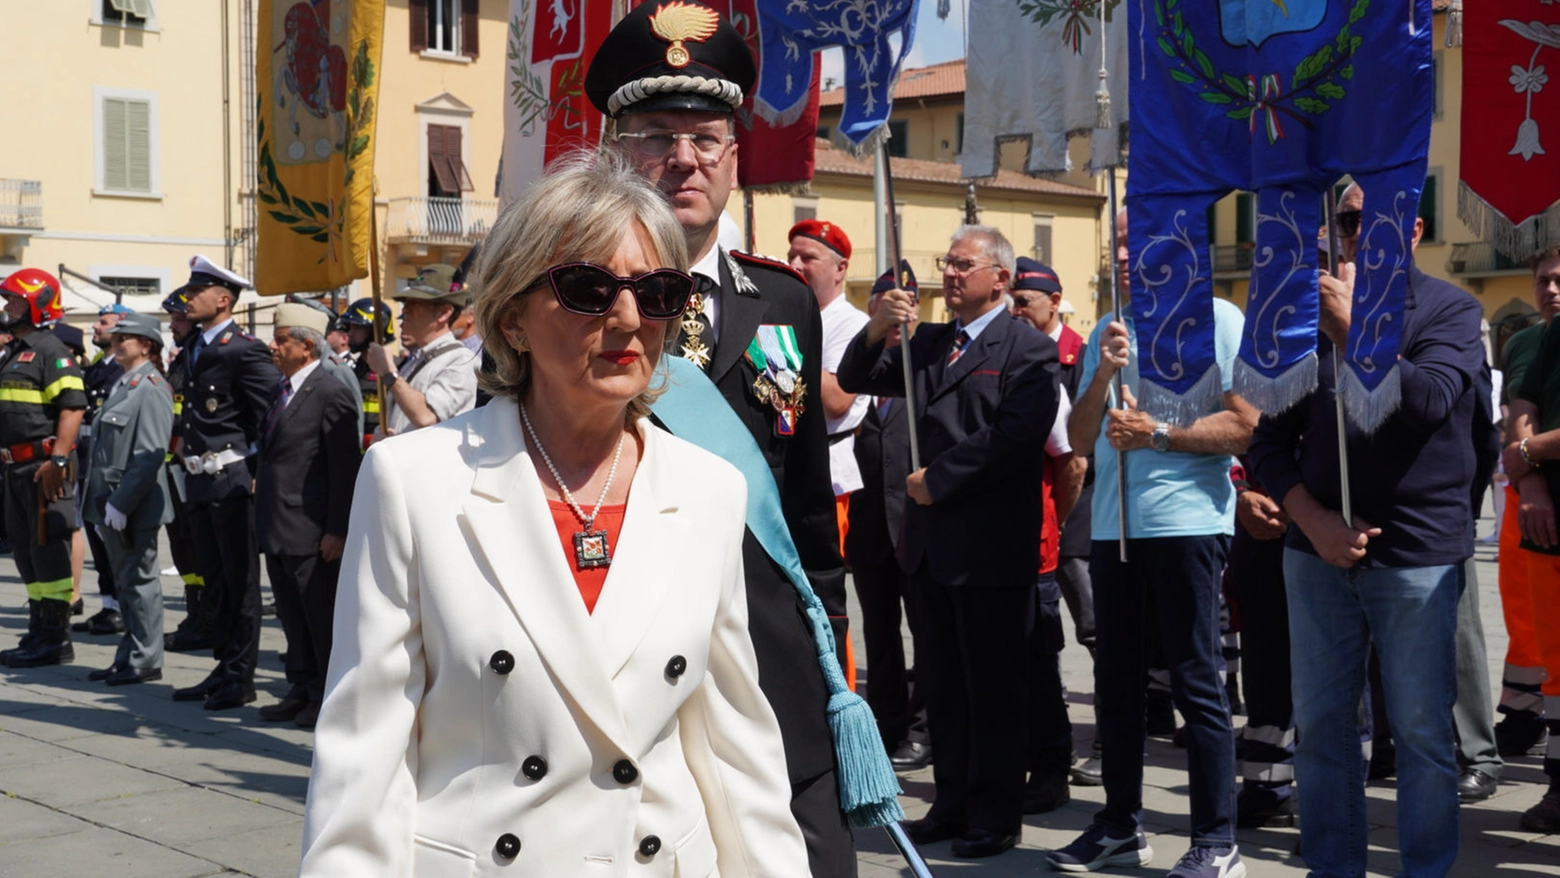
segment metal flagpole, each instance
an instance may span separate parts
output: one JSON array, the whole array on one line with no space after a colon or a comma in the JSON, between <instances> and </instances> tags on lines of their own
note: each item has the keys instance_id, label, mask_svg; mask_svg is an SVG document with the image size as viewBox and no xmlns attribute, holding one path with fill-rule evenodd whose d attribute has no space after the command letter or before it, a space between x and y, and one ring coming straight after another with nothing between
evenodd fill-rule
<instances>
[{"instance_id":1,"label":"metal flagpole","mask_svg":"<svg viewBox=\"0 0 1560 878\"><path fill-rule=\"evenodd\" d=\"M1341 482L1341 513L1347 527L1353 527L1352 506L1346 435L1346 415L1344 402L1341 392L1341 379L1343 367L1342 349L1335 343L1332 347L1332 362L1334 374L1334 393L1338 438L1339 470ZM1335 277L1340 276L1341 248L1336 219L1336 192L1329 186L1324 197L1324 207L1327 220L1330 273Z\"/></svg>"},{"instance_id":2,"label":"metal flagpole","mask_svg":"<svg viewBox=\"0 0 1560 878\"><path fill-rule=\"evenodd\" d=\"M906 861L909 867L912 878L936 878L899 823L888 823L885 828L896 846Z\"/></svg>"},{"instance_id":3,"label":"metal flagpole","mask_svg":"<svg viewBox=\"0 0 1560 878\"><path fill-rule=\"evenodd\" d=\"M895 203L889 151L889 140L885 138L881 147L881 166L885 195L884 216L888 224L891 260L891 269L894 273L897 285L902 287L904 279L901 275L902 249L898 226L896 220ZM921 468L913 392L914 388L909 345L910 341L910 322L901 324L901 339L900 343L905 393L906 414L910 428L909 433L912 472Z\"/></svg>"},{"instance_id":4,"label":"metal flagpole","mask_svg":"<svg viewBox=\"0 0 1560 878\"><path fill-rule=\"evenodd\" d=\"M754 197L751 190L743 190L744 225L744 242L746 250L750 253L756 253L756 239Z\"/></svg>"},{"instance_id":5,"label":"metal flagpole","mask_svg":"<svg viewBox=\"0 0 1560 878\"><path fill-rule=\"evenodd\" d=\"M1116 166L1112 164L1108 170L1111 252L1109 261L1111 282L1112 322L1121 322L1120 279L1117 261L1120 245L1116 219L1118 215ZM1119 556L1122 564L1128 561L1127 543L1127 515L1125 502L1126 480L1126 453L1118 448L1116 452L1117 464L1118 514L1119 530ZM1123 369L1117 369L1114 377L1116 399L1119 407L1125 408L1124 383Z\"/></svg>"}]
</instances>

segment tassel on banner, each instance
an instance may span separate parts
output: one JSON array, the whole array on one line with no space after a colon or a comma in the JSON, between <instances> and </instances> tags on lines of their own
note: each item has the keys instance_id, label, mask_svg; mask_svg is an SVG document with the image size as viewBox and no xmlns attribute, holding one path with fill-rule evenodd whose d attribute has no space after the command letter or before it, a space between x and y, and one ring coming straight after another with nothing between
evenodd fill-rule
<instances>
[{"instance_id":1,"label":"tassel on banner","mask_svg":"<svg viewBox=\"0 0 1560 878\"><path fill-rule=\"evenodd\" d=\"M1537 254L1560 246L1560 202L1556 202L1543 212L1529 217L1519 224L1513 224L1506 216L1471 189L1466 182L1459 181L1457 216L1478 239L1490 242L1497 251L1511 259L1521 261L1530 259Z\"/></svg>"},{"instance_id":2,"label":"tassel on banner","mask_svg":"<svg viewBox=\"0 0 1560 878\"><path fill-rule=\"evenodd\" d=\"M1111 108L1111 98L1107 83L1107 71L1102 67L1099 73L1099 85L1095 95L1097 115L1095 129L1100 130L1113 128L1113 122Z\"/></svg>"},{"instance_id":3,"label":"tassel on banner","mask_svg":"<svg viewBox=\"0 0 1560 878\"><path fill-rule=\"evenodd\" d=\"M1463 11L1463 0L1451 0L1448 10L1445 34L1445 46L1449 48L1459 48L1463 46L1462 33Z\"/></svg>"},{"instance_id":4,"label":"tassel on banner","mask_svg":"<svg viewBox=\"0 0 1560 878\"><path fill-rule=\"evenodd\" d=\"M1277 414L1291 407L1316 389L1318 378L1318 357L1312 352L1278 376L1265 375L1243 359L1237 358L1232 371L1232 391L1264 414Z\"/></svg>"},{"instance_id":5,"label":"tassel on banner","mask_svg":"<svg viewBox=\"0 0 1560 878\"><path fill-rule=\"evenodd\" d=\"M1352 366L1346 362L1338 382L1339 391L1343 397L1345 410L1348 420L1368 435L1372 434L1398 409L1401 399L1401 385L1400 372L1396 364L1391 367L1374 391L1368 391L1356 375Z\"/></svg>"},{"instance_id":6,"label":"tassel on banner","mask_svg":"<svg viewBox=\"0 0 1560 878\"><path fill-rule=\"evenodd\" d=\"M937 15L940 20L947 20L951 12L951 0L938 0L936 11Z\"/></svg>"},{"instance_id":7,"label":"tassel on banner","mask_svg":"<svg viewBox=\"0 0 1560 878\"><path fill-rule=\"evenodd\" d=\"M1136 408L1174 426L1185 427L1220 407L1223 389L1221 370L1215 363L1205 373L1185 394L1178 394L1145 379L1140 379Z\"/></svg>"}]
</instances>

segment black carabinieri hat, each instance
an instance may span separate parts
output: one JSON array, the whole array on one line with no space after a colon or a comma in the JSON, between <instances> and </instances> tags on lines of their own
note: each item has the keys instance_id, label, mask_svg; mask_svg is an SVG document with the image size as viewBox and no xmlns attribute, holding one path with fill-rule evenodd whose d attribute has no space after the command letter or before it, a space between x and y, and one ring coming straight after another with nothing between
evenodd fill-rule
<instances>
[{"instance_id":1,"label":"black carabinieri hat","mask_svg":"<svg viewBox=\"0 0 1560 878\"><path fill-rule=\"evenodd\" d=\"M730 23L713 8L687 0L654 0L637 5L612 29L597 51L586 74L585 92L595 107L612 119L633 113L667 110L687 110L731 115L756 82L757 67L744 39Z\"/></svg>"}]
</instances>

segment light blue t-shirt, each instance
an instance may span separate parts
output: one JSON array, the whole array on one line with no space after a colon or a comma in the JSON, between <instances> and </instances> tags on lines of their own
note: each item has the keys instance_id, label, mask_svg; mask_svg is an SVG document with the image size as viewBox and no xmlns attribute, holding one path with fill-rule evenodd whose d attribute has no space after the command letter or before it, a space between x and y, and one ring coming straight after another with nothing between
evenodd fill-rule
<instances>
[{"instance_id":1,"label":"light blue t-shirt","mask_svg":"<svg viewBox=\"0 0 1560 878\"><path fill-rule=\"evenodd\" d=\"M1235 461L1231 456L1157 451L1146 449L1126 452L1126 510L1129 539L1220 534L1233 535L1235 492L1228 470ZM1095 446L1095 495L1092 502L1092 540L1119 540L1117 453L1107 441L1103 420ZM1224 391L1230 391L1233 365L1238 352L1244 319L1239 309L1229 301L1214 298L1215 348ZM1099 365L1100 338L1108 321L1103 319L1089 336L1079 393L1089 386ZM1131 343L1131 359L1122 377L1139 399L1136 337L1131 316L1123 314ZM1107 407L1116 407L1114 381L1107 396ZM1222 409L1222 402L1209 409L1209 414Z\"/></svg>"}]
</instances>

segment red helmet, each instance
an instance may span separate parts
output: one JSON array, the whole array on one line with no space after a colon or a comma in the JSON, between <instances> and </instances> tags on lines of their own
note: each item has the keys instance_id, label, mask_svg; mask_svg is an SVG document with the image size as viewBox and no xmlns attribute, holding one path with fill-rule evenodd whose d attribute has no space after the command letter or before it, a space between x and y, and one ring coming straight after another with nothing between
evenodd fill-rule
<instances>
[{"instance_id":1,"label":"red helmet","mask_svg":"<svg viewBox=\"0 0 1560 878\"><path fill-rule=\"evenodd\" d=\"M54 276L42 270L33 268L23 268L9 275L0 285L0 294L17 296L26 300L30 307L30 323L36 327L47 327L63 318L63 310L61 303L61 284Z\"/></svg>"}]
</instances>

